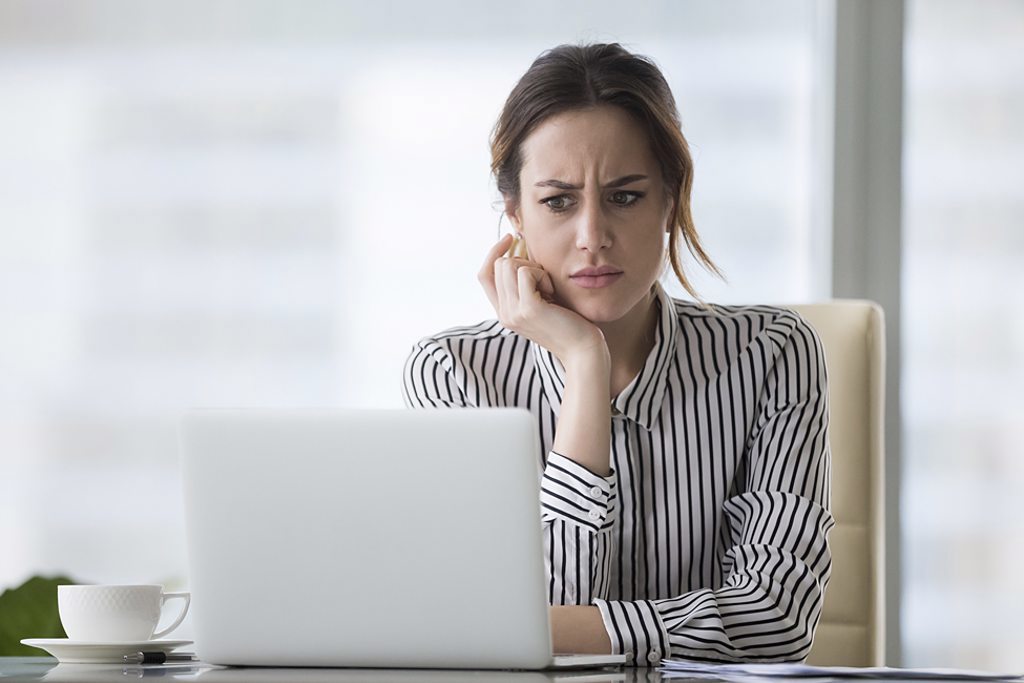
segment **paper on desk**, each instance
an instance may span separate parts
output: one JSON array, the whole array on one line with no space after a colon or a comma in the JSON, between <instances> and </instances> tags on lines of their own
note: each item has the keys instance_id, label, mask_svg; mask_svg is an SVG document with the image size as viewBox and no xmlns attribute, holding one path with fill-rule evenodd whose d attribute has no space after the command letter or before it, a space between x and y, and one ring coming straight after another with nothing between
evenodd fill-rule
<instances>
[{"instance_id":1,"label":"paper on desk","mask_svg":"<svg viewBox=\"0 0 1024 683\"><path fill-rule=\"evenodd\" d=\"M818 667L800 664L708 664L682 660L664 659L660 670L670 677L680 676L693 677L746 677L762 679L781 678L799 678L805 683L810 683L809 678L857 678L899 680L962 680L987 681L1020 680L1023 676L1019 674L1008 674L944 668L924 669L912 669L881 667Z\"/></svg>"}]
</instances>

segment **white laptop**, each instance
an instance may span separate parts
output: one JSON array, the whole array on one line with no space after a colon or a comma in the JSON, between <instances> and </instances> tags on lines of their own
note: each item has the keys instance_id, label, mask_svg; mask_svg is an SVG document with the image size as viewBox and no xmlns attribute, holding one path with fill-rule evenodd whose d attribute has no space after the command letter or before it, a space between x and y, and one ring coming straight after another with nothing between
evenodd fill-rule
<instances>
[{"instance_id":1,"label":"white laptop","mask_svg":"<svg viewBox=\"0 0 1024 683\"><path fill-rule=\"evenodd\" d=\"M534 417L524 409L434 410L347 410L323 411L237 410L194 411L181 420L181 441L192 618L197 655L206 663L229 665L501 669L579 668L623 664L625 655L552 655L539 508L539 447Z\"/></svg>"}]
</instances>

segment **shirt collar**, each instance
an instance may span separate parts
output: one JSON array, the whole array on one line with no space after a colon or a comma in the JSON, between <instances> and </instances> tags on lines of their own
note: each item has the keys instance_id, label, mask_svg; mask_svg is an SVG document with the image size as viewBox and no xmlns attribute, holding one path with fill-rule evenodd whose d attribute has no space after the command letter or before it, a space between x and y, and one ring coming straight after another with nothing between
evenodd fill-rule
<instances>
[{"instance_id":1,"label":"shirt collar","mask_svg":"<svg viewBox=\"0 0 1024 683\"><path fill-rule=\"evenodd\" d=\"M657 420L666 392L669 370L674 355L679 324L673 300L664 290L659 281L654 286L659 313L654 345L641 371L611 402L612 414L619 413L650 431ZM558 358L545 348L531 341L531 345L544 392L557 418L565 387L565 370Z\"/></svg>"}]
</instances>

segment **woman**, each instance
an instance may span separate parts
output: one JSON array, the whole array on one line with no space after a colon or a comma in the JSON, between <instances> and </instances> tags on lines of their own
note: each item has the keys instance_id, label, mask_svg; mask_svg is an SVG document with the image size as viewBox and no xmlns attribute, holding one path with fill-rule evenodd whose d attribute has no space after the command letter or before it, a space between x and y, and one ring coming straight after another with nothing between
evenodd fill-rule
<instances>
[{"instance_id":1,"label":"woman","mask_svg":"<svg viewBox=\"0 0 1024 683\"><path fill-rule=\"evenodd\" d=\"M700 262L714 270L698 239L689 210L693 167L670 89L655 64L614 44L558 47L541 55L511 92L492 136L492 167L519 245L507 235L488 253L479 277L498 318L421 339L406 362L403 392L407 405L417 407L526 407L537 417L543 462L541 497L554 651L628 654L636 665L657 665L664 656L717 661L801 661L809 651L831 568L827 537L832 527L826 379L822 349L813 329L794 312L774 307L710 307L670 298L657 280L669 261L685 289L697 298L680 265L679 239Z\"/></svg>"}]
</instances>

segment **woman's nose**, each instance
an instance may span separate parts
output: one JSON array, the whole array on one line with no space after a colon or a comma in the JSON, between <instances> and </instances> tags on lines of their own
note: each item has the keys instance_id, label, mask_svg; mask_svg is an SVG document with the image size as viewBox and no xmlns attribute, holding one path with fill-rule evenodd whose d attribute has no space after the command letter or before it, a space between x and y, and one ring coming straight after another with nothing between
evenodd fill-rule
<instances>
[{"instance_id":1,"label":"woman's nose","mask_svg":"<svg viewBox=\"0 0 1024 683\"><path fill-rule=\"evenodd\" d=\"M610 246L611 242L608 227L598 202L587 200L577 214L576 239L577 248L596 252L605 247Z\"/></svg>"}]
</instances>

